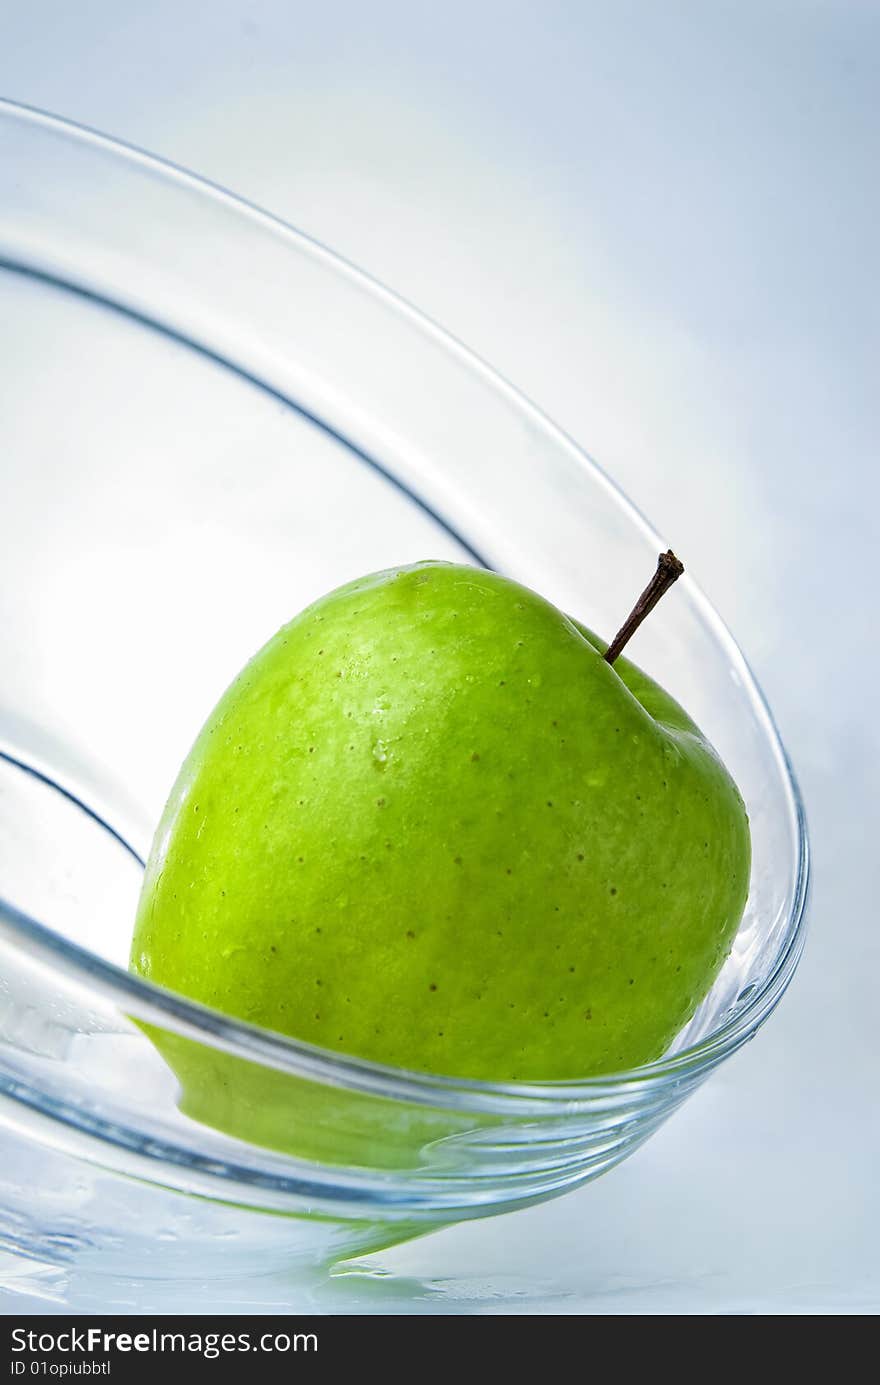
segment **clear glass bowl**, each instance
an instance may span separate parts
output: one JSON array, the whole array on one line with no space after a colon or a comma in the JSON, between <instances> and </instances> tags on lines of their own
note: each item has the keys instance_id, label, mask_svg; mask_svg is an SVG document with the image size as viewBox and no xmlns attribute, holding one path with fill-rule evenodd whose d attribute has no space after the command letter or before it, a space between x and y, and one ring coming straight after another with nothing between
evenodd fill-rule
<instances>
[{"instance_id":1,"label":"clear glass bowl","mask_svg":"<svg viewBox=\"0 0 880 1385\"><path fill-rule=\"evenodd\" d=\"M529 402L430 322L314 242L218 189L136 151L37 112L0 104L0 306L6 350L0 382L0 611L4 656L0 715L0 1244L20 1259L6 1281L22 1283L23 1266L172 1281L318 1267L445 1224L520 1207L589 1181L634 1151L717 1066L756 1033L790 982L802 946L808 851L799 794L768 710L737 646L689 576L637 636L632 656L686 705L731 768L750 810L754 857L749 904L732 953L712 992L663 1060L633 1071L578 1083L488 1084L425 1076L345 1059L233 1021L127 975L125 965L144 852L174 774L209 707L246 658L305 602L358 573L429 556L484 563L517 577L599 631L611 634L653 568L662 541L589 459ZM299 1155L275 1153L226 1136L180 1113L175 1080L135 1019L267 1072L303 1134Z\"/></svg>"}]
</instances>

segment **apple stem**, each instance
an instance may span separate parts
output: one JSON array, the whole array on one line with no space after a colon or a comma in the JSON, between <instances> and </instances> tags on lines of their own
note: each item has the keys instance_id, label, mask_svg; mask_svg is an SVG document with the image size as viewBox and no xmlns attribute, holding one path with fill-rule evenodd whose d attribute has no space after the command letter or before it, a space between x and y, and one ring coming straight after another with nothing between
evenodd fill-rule
<instances>
[{"instance_id":1,"label":"apple stem","mask_svg":"<svg viewBox=\"0 0 880 1385\"><path fill-rule=\"evenodd\" d=\"M656 572L636 603L632 611L608 647L603 658L612 665L637 629L665 593L684 571L684 566L670 549L659 555Z\"/></svg>"}]
</instances>

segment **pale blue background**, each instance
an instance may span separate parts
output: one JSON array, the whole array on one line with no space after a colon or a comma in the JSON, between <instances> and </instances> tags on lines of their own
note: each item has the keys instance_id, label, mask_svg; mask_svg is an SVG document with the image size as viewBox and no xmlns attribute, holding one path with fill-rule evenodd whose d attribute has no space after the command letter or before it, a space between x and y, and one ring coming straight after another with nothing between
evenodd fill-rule
<instances>
[{"instance_id":1,"label":"pale blue background","mask_svg":"<svg viewBox=\"0 0 880 1385\"><path fill-rule=\"evenodd\" d=\"M675 545L741 640L772 702L805 791L816 857L812 939L795 985L768 1028L631 1161L593 1186L543 1208L450 1231L379 1258L395 1278L341 1281L314 1306L373 1311L875 1311L880 1306L878 850L880 755L876 618L880 407L880 4L867 0L693 0L689 3L532 3L255 0L251 2L0 0L0 92L91 124L211 176L324 240L425 309L532 396L609 470ZM224 1306L283 1311L292 1301L281 1284L230 1288ZM5 1311L52 1311L52 1301L6 1299Z\"/></svg>"}]
</instances>

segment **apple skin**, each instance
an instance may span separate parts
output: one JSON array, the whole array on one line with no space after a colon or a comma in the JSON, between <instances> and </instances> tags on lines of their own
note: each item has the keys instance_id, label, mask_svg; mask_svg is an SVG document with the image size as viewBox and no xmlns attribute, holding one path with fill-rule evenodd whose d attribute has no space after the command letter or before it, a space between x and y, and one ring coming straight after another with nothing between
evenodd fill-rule
<instances>
[{"instance_id":1,"label":"apple skin","mask_svg":"<svg viewBox=\"0 0 880 1385\"><path fill-rule=\"evenodd\" d=\"M234 1016L328 1049L395 1066L466 1078L506 1081L575 1079L630 1068L660 1056L710 988L737 931L749 889L750 837L743 799L716 753L678 703L628 661L605 662L602 642L535 593L499 575L452 564L431 562L382 572L350 583L311 605L271 639L233 682L200 733L172 790L147 863L130 962L138 974ZM199 1054L185 1064L192 1105L211 1111L199 1096Z\"/></svg>"}]
</instances>

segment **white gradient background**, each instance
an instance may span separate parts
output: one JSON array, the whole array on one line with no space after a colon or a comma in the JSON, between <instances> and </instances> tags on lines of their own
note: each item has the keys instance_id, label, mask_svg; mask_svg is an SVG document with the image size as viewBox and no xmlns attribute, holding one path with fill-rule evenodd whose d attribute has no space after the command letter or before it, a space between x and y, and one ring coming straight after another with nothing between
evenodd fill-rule
<instances>
[{"instance_id":1,"label":"white gradient background","mask_svg":"<svg viewBox=\"0 0 880 1385\"><path fill-rule=\"evenodd\" d=\"M278 1283L230 1287L221 1307L283 1312L294 1306L381 1312L695 1312L876 1311L880 1305L880 931L877 579L880 490L880 4L871 0L692 0L688 3L578 3L574 0L303 4L301 0L126 1L0 0L0 94L47 108L141 145L225 184L329 244L424 309L530 395L601 463L678 548L743 645L774 708L804 790L816 859L811 940L794 986L760 1039L728 1064L638 1155L595 1185L539 1209L458 1228L377 1258L395 1277L340 1281L325 1301L306 1306ZM2 1311L53 1311L52 1303L7 1296Z\"/></svg>"}]
</instances>

